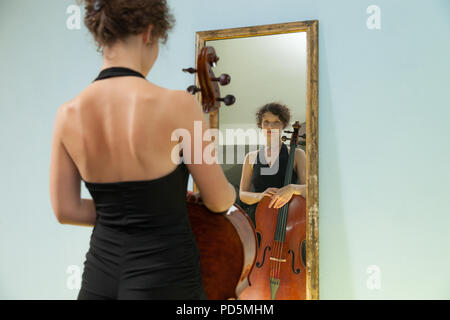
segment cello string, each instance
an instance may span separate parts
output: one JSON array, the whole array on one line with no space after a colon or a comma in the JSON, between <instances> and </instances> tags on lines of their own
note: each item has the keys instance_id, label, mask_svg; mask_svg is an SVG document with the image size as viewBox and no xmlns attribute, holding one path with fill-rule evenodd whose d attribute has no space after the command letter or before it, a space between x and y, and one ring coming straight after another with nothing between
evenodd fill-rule
<instances>
[{"instance_id":1,"label":"cello string","mask_svg":"<svg viewBox=\"0 0 450 320\"><path fill-rule=\"evenodd\" d=\"M281 251L283 239L283 234L282 229L283 231L283 219L284 213L283 206L278 212L278 221L277 226L279 230L279 234L275 253L275 257L278 259L276 265L276 278L279 279L281 265L280 261L281 257Z\"/></svg>"},{"instance_id":2,"label":"cello string","mask_svg":"<svg viewBox=\"0 0 450 320\"><path fill-rule=\"evenodd\" d=\"M282 233L282 210L277 210L277 234L274 249L274 257L277 259L281 258L280 257L280 242L283 240L281 239ZM274 262L275 271L274 269L275 277L277 279L279 279L279 263L277 260L275 264Z\"/></svg>"},{"instance_id":3,"label":"cello string","mask_svg":"<svg viewBox=\"0 0 450 320\"><path fill-rule=\"evenodd\" d=\"M281 236L282 242L280 248L280 260L282 253L285 239L286 231L288 216L288 208L289 202L283 206L281 212L282 210L281 229ZM285 182L284 180L284 185L289 185L287 184L291 181L292 175L292 169L286 171ZM292 168L293 166L294 157L295 153L290 153L289 155L287 168ZM291 145L291 150L295 150L295 146L293 149Z\"/></svg>"},{"instance_id":4,"label":"cello string","mask_svg":"<svg viewBox=\"0 0 450 320\"><path fill-rule=\"evenodd\" d=\"M281 227L281 236L280 243L278 251L279 251L278 255L278 259L280 259L278 262L278 272L281 273L281 263L283 246L285 239L285 233L284 231L285 225L284 221L286 216L286 208L287 207L283 206L280 211L281 211L281 217L282 215L281 222L282 220Z\"/></svg>"},{"instance_id":5,"label":"cello string","mask_svg":"<svg viewBox=\"0 0 450 320\"><path fill-rule=\"evenodd\" d=\"M273 249L271 255L276 252L277 244L277 239L279 235L279 220L277 216L277 225L276 230L274 236L274 240L272 244ZM276 276L276 266L274 266L273 260L270 260L270 270L271 278L275 278Z\"/></svg>"},{"instance_id":6,"label":"cello string","mask_svg":"<svg viewBox=\"0 0 450 320\"><path fill-rule=\"evenodd\" d=\"M285 239L287 222L288 214L288 204L285 204L279 211L278 209L277 223L275 239L274 252L276 260L275 261L275 270L272 269L273 264L271 264L271 271L276 276L273 278L280 279L281 264L282 254ZM287 170L285 177L284 185L286 186L292 177L292 170ZM292 168L294 159L293 154L289 154L288 163L287 168Z\"/></svg>"},{"instance_id":7,"label":"cello string","mask_svg":"<svg viewBox=\"0 0 450 320\"><path fill-rule=\"evenodd\" d=\"M279 261L281 253L280 246L282 239L281 237L282 233L282 225L283 209L279 210L278 211L278 218L277 229L280 231L276 242L276 246L274 251L274 255L277 260L276 261L275 266L275 270L276 278L279 279L280 269L280 263Z\"/></svg>"}]
</instances>

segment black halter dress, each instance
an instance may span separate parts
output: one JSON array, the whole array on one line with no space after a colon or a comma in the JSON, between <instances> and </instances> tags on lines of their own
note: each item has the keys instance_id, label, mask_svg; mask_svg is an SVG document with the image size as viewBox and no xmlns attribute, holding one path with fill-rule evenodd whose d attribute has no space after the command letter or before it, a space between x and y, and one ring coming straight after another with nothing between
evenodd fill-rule
<instances>
[{"instance_id":1,"label":"black halter dress","mask_svg":"<svg viewBox=\"0 0 450 320\"><path fill-rule=\"evenodd\" d=\"M268 188L283 188L289 154L286 144L282 143L279 155L272 166L274 172L262 172L262 168L270 168L269 164L264 155L264 148L261 148L258 152L256 161L253 166L251 181L251 192L262 193ZM258 203L250 205L246 204L239 200L238 204L244 209L255 225L255 213ZM294 168L293 170L290 184L298 184L298 176ZM275 168L279 168L278 169L275 173Z\"/></svg>"},{"instance_id":2,"label":"black halter dress","mask_svg":"<svg viewBox=\"0 0 450 320\"><path fill-rule=\"evenodd\" d=\"M157 179L113 182L88 182L83 180L96 206L97 217L90 241L90 246L85 258L81 287L77 299L206 299L202 282L199 251L187 216L186 194L189 172L185 164L182 162L170 173ZM102 70L94 81L120 76L137 76L146 79L142 74L128 68L114 67Z\"/></svg>"}]
</instances>

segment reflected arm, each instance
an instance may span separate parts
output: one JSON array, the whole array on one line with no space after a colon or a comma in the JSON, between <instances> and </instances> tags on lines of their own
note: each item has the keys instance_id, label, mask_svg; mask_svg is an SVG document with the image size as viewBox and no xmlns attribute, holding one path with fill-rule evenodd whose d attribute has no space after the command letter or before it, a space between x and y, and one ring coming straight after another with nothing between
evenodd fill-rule
<instances>
[{"instance_id":1,"label":"reflected arm","mask_svg":"<svg viewBox=\"0 0 450 320\"><path fill-rule=\"evenodd\" d=\"M306 155L304 150L299 148L296 148L295 162L296 170L298 177L299 184L290 184L289 187L293 189L293 194L300 195L301 195L306 198Z\"/></svg>"},{"instance_id":2,"label":"reflected arm","mask_svg":"<svg viewBox=\"0 0 450 320\"><path fill-rule=\"evenodd\" d=\"M239 197L241 201L249 205L259 202L263 196L263 193L251 192L251 180L253 169L250 163L250 153L248 153L245 158L244 163L242 168L242 172L240 184Z\"/></svg>"}]
</instances>

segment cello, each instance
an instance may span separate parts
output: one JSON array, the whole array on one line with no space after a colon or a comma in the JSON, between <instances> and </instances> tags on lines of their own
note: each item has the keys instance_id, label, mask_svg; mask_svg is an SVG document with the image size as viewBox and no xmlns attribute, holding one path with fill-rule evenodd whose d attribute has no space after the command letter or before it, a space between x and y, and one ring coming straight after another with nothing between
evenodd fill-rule
<instances>
[{"instance_id":1,"label":"cello","mask_svg":"<svg viewBox=\"0 0 450 320\"><path fill-rule=\"evenodd\" d=\"M251 221L242 208L235 204L226 212L216 213L209 210L203 203L198 194L188 190L186 197L189 220L199 249L203 283L207 299L214 300L236 299L249 284L248 277L256 261L257 236ZM204 47L199 54L197 61L197 68L182 69L185 72L198 73L200 88L194 85L186 90L192 94L201 93L201 102L205 113L217 110L223 101L227 106L234 104L235 96L228 95L224 98L220 98L220 90L218 84L225 85L229 84L231 79L229 75L224 74L216 78L212 69L219 59L213 47Z\"/></svg>"},{"instance_id":2,"label":"cello","mask_svg":"<svg viewBox=\"0 0 450 320\"><path fill-rule=\"evenodd\" d=\"M261 238L257 253L257 262L249 277L251 284L241 295L239 299L252 300L305 300L306 294L306 200L303 196L294 194L288 203L278 209L268 207L271 201L271 195L265 195L258 204L255 212L256 232L260 234ZM284 186L288 185L291 180L297 142L300 125L298 121L293 124L294 131L284 131L292 134L291 138L282 137L283 141L290 140L290 149L284 182Z\"/></svg>"}]
</instances>

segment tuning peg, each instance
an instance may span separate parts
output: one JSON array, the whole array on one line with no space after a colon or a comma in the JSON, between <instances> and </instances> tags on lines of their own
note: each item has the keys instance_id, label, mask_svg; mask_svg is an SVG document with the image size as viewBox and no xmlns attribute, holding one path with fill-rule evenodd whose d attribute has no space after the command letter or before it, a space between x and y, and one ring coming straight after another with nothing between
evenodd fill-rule
<instances>
[{"instance_id":1,"label":"tuning peg","mask_svg":"<svg viewBox=\"0 0 450 320\"><path fill-rule=\"evenodd\" d=\"M293 133L295 132L286 130L283 132L288 133Z\"/></svg>"},{"instance_id":2,"label":"tuning peg","mask_svg":"<svg viewBox=\"0 0 450 320\"><path fill-rule=\"evenodd\" d=\"M201 91L201 89L194 85L190 86L187 89L187 91L193 95L200 91Z\"/></svg>"},{"instance_id":3,"label":"tuning peg","mask_svg":"<svg viewBox=\"0 0 450 320\"><path fill-rule=\"evenodd\" d=\"M188 73L193 74L197 72L197 69L193 68L188 68L186 69L182 69L183 72L187 72Z\"/></svg>"},{"instance_id":4,"label":"tuning peg","mask_svg":"<svg viewBox=\"0 0 450 320\"><path fill-rule=\"evenodd\" d=\"M291 139L292 138L287 138L286 136L282 136L281 139L283 142L284 142Z\"/></svg>"},{"instance_id":5,"label":"tuning peg","mask_svg":"<svg viewBox=\"0 0 450 320\"><path fill-rule=\"evenodd\" d=\"M211 78L212 81L219 81L222 86L227 85L230 83L231 79L231 77L227 74L223 74L218 78Z\"/></svg>"},{"instance_id":6,"label":"tuning peg","mask_svg":"<svg viewBox=\"0 0 450 320\"><path fill-rule=\"evenodd\" d=\"M232 95L227 95L226 97L222 98L217 98L217 101L220 101L225 103L225 105L229 106L235 103L236 100L234 96Z\"/></svg>"},{"instance_id":7,"label":"tuning peg","mask_svg":"<svg viewBox=\"0 0 450 320\"><path fill-rule=\"evenodd\" d=\"M211 56L210 58L211 60L210 59L210 64L214 69L217 65L217 62L221 59L216 55L214 53L214 56Z\"/></svg>"}]
</instances>

